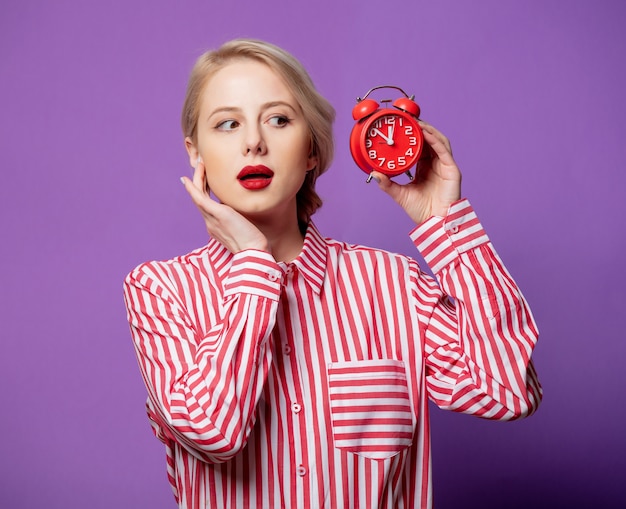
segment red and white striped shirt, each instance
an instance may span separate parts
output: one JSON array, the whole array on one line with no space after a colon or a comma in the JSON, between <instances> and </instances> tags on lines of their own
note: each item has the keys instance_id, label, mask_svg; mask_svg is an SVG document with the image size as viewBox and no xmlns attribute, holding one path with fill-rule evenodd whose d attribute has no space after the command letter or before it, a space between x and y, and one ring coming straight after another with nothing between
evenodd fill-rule
<instances>
[{"instance_id":1,"label":"red and white striped shirt","mask_svg":"<svg viewBox=\"0 0 626 509\"><path fill-rule=\"evenodd\" d=\"M431 506L431 462L427 397L442 407L497 420L515 419L533 413L541 400L541 389L530 359L538 332L525 300L499 259L467 200L455 202L446 218L432 217L410 234L437 278L439 284L408 257L322 238L315 226L309 225L301 254L290 263L277 263L269 253L249 249L234 255L213 239L203 248L173 260L141 264L125 280L125 297L134 345L148 391L147 412L156 436L166 444L168 475L179 507L189 509L220 508L426 508Z\"/></svg>"}]
</instances>

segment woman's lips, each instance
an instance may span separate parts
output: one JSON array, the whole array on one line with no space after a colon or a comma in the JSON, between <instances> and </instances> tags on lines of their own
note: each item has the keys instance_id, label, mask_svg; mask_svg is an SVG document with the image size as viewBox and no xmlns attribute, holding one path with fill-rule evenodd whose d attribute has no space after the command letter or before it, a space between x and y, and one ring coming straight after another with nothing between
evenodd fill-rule
<instances>
[{"instance_id":1,"label":"woman's lips","mask_svg":"<svg viewBox=\"0 0 626 509\"><path fill-rule=\"evenodd\" d=\"M272 170L265 166L261 165L254 166L247 166L242 169L237 176L239 182L245 189L254 190L262 189L270 185L274 174Z\"/></svg>"}]
</instances>

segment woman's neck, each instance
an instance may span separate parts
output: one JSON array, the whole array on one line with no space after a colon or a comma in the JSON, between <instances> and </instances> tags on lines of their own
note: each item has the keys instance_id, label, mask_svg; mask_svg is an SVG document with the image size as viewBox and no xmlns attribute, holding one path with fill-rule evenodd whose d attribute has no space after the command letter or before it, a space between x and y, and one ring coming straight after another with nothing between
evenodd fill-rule
<instances>
[{"instance_id":1,"label":"woman's neck","mask_svg":"<svg viewBox=\"0 0 626 509\"><path fill-rule=\"evenodd\" d=\"M268 241L271 253L277 261L288 262L296 258L302 250L304 241L304 237L299 227L297 216L287 215L282 218L273 218L270 221L258 220L253 221L259 230L264 234Z\"/></svg>"}]
</instances>

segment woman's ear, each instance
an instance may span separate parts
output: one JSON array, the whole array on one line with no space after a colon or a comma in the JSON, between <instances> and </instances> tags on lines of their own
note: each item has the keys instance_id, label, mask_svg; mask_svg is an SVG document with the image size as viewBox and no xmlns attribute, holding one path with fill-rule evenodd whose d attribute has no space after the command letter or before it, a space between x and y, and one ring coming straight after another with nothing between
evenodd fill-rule
<instances>
[{"instance_id":1,"label":"woman's ear","mask_svg":"<svg viewBox=\"0 0 626 509\"><path fill-rule=\"evenodd\" d=\"M200 161L201 159L197 148L193 142L190 137L185 137L185 147L188 153L189 157L190 166L195 169Z\"/></svg>"},{"instance_id":2,"label":"woman's ear","mask_svg":"<svg viewBox=\"0 0 626 509\"><path fill-rule=\"evenodd\" d=\"M309 152L308 158L307 161L307 172L308 172L314 169L318 164L318 158L316 152L315 152L312 147Z\"/></svg>"}]
</instances>

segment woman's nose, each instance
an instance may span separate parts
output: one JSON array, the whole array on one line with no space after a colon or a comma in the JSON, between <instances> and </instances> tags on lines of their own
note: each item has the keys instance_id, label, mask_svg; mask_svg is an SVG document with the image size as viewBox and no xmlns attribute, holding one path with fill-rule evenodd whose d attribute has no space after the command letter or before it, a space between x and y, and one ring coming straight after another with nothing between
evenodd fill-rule
<instances>
[{"instance_id":1,"label":"woman's nose","mask_svg":"<svg viewBox=\"0 0 626 509\"><path fill-rule=\"evenodd\" d=\"M246 155L251 153L254 154L264 154L266 151L266 145L261 131L258 126L250 126L247 131L245 141L244 152Z\"/></svg>"}]
</instances>

